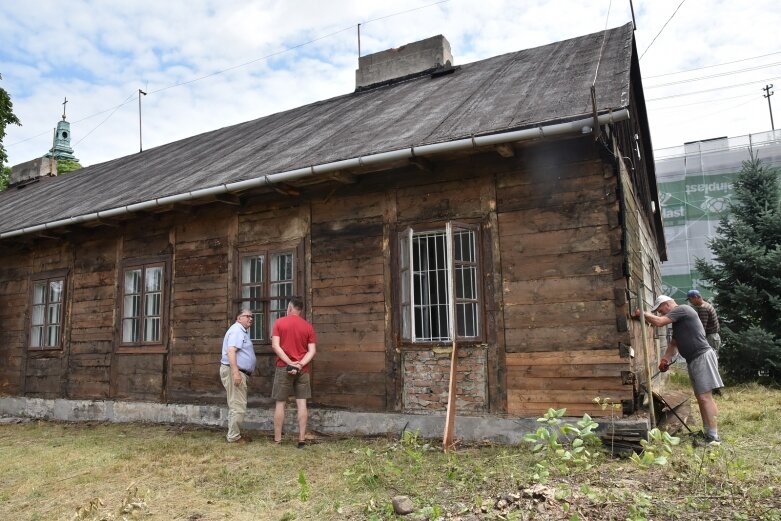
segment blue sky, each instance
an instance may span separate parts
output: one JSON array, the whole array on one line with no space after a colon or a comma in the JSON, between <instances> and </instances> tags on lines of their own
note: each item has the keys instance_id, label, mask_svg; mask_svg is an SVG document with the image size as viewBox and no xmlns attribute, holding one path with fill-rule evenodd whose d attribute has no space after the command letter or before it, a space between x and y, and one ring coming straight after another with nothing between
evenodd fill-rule
<instances>
[{"instance_id":1,"label":"blue sky","mask_svg":"<svg viewBox=\"0 0 781 521\"><path fill-rule=\"evenodd\" d=\"M0 85L9 92L23 127L9 127L4 142L12 165L41 156L51 147L52 131L60 117L65 96L76 155L85 166L138 152L138 88L149 92L142 100L144 149L353 91L357 56L356 24L361 23L361 50L364 55L443 33L450 41L456 65L602 30L631 21L629 0L428 0L366 1L352 0L317 0L71 1L0 2ZM770 130L767 102L761 89L767 83L781 84L781 45L775 37L781 24L781 10L774 1L662 0L634 0L638 51L645 54L641 62L654 148L676 146L688 141ZM313 40L317 41L267 59L263 58ZM775 119L781 128L781 102Z\"/></svg>"}]
</instances>

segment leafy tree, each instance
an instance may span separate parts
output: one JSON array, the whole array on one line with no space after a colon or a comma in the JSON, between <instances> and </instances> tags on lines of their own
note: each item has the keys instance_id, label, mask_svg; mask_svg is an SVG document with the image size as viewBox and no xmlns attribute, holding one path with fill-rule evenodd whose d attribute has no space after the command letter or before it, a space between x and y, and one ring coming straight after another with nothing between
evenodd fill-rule
<instances>
[{"instance_id":1,"label":"leafy tree","mask_svg":"<svg viewBox=\"0 0 781 521\"><path fill-rule=\"evenodd\" d=\"M59 160L57 163L57 171L58 175L60 175L77 170L82 168L82 166L79 162L72 160Z\"/></svg>"},{"instance_id":2,"label":"leafy tree","mask_svg":"<svg viewBox=\"0 0 781 521\"><path fill-rule=\"evenodd\" d=\"M0 167L0 191L5 190L8 184L10 178L11 172L11 167Z\"/></svg>"},{"instance_id":3,"label":"leafy tree","mask_svg":"<svg viewBox=\"0 0 781 521\"><path fill-rule=\"evenodd\" d=\"M3 140L5 136L5 130L7 125L12 124L21 125L19 120L12 111L13 107L9 94L4 89L0 87L0 167L1 169L7 160L7 156L6 151L3 145Z\"/></svg>"},{"instance_id":4,"label":"leafy tree","mask_svg":"<svg viewBox=\"0 0 781 521\"><path fill-rule=\"evenodd\" d=\"M709 242L716 261L712 265L698 258L697 267L703 273L703 277L715 291L714 301L719 313L724 343L720 351L720 367L736 381L749 381L767 373L773 382L781 383L781 189L777 172L767 167L751 150L750 159L744 162L735 182L735 198L728 214L720 220L717 237Z\"/></svg>"}]
</instances>

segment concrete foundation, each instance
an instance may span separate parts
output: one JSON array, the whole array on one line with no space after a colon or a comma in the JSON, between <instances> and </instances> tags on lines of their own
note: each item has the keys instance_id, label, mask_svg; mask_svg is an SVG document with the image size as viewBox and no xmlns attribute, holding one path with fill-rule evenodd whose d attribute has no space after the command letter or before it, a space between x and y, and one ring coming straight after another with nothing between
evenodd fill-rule
<instances>
[{"instance_id":1,"label":"concrete foundation","mask_svg":"<svg viewBox=\"0 0 781 521\"><path fill-rule=\"evenodd\" d=\"M10 416L37 419L69 421L101 421L121 423L139 422L185 424L227 428L227 407L214 405L168 404L141 402L46 399L19 397L0 397L0 416ZM398 436L404 431L417 431L422 438L437 439L443 437L444 425L444 415L429 414L421 415L398 413L379 413L309 408L309 429L323 434L364 436L393 435ZM536 431L540 425L535 418L511 418L458 416L456 420L455 438L463 442L488 442L510 445L521 444L524 434ZM251 430L273 431L273 409L248 409L243 426ZM644 418L615 420L616 425L629 428L633 427L648 431L648 421ZM285 432L296 432L295 403L290 403L286 411Z\"/></svg>"}]
</instances>

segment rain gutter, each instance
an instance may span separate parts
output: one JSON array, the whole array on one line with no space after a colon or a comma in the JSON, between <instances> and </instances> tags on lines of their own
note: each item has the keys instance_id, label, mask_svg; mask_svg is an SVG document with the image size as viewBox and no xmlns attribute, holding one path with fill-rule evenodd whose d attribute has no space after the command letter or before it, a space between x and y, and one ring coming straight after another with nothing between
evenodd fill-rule
<instances>
[{"instance_id":1,"label":"rain gutter","mask_svg":"<svg viewBox=\"0 0 781 521\"><path fill-rule=\"evenodd\" d=\"M63 226L78 224L110 218L171 204L188 201L210 196L236 192L347 169L362 167L373 167L400 160L449 152L462 151L510 143L570 134L590 132L595 119L589 118L514 131L467 138L446 142L411 147L398 150L374 154L262 176L255 178L154 199L88 214L80 215L29 227L22 228L0 233L0 239L42 232ZM621 122L630 119L629 109L622 109L597 116L599 125Z\"/></svg>"}]
</instances>

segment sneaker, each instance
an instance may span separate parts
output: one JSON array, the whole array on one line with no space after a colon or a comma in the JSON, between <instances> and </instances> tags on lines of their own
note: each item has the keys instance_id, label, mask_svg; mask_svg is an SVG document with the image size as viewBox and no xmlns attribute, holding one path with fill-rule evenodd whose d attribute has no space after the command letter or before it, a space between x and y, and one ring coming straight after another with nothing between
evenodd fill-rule
<instances>
[{"instance_id":1,"label":"sneaker","mask_svg":"<svg viewBox=\"0 0 781 521\"><path fill-rule=\"evenodd\" d=\"M299 441L297 445L297 448L302 449L306 447L306 442L304 441Z\"/></svg>"},{"instance_id":2,"label":"sneaker","mask_svg":"<svg viewBox=\"0 0 781 521\"><path fill-rule=\"evenodd\" d=\"M246 435L242 435L241 437L229 443L242 444L248 443L252 442L252 438Z\"/></svg>"}]
</instances>

